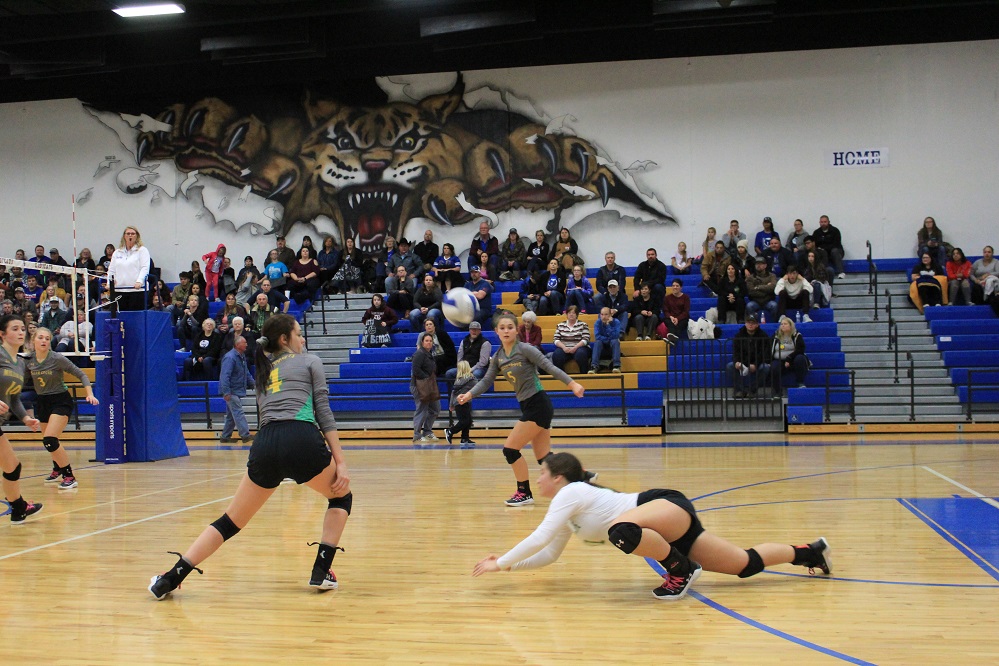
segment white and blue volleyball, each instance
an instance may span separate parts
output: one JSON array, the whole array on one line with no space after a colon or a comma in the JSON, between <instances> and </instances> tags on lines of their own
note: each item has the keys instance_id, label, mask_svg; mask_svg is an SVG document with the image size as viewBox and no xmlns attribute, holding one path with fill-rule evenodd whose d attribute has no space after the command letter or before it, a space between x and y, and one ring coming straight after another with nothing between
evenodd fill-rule
<instances>
[{"instance_id":1,"label":"white and blue volleyball","mask_svg":"<svg viewBox=\"0 0 999 666\"><path fill-rule=\"evenodd\" d=\"M455 326L464 327L471 323L479 313L479 304L474 295L467 289L460 287L455 287L443 294L442 307L443 313L446 319Z\"/></svg>"}]
</instances>

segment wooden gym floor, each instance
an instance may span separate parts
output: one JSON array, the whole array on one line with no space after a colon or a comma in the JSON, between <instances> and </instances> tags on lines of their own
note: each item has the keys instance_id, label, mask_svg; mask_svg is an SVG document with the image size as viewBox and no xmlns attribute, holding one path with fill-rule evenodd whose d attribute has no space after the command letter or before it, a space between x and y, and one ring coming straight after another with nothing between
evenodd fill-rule
<instances>
[{"instance_id":1,"label":"wooden gym floor","mask_svg":"<svg viewBox=\"0 0 999 666\"><path fill-rule=\"evenodd\" d=\"M455 664L793 663L962 664L999 663L999 642L993 618L999 595L999 448L993 435L938 436L926 441L869 438L725 443L697 436L664 449L660 441L556 441L556 450L572 450L609 486L626 491L673 486L693 498L707 529L747 547L765 540L799 544L825 535L832 547L833 577L808 577L803 567L777 566L747 581L708 572L687 599L672 604L654 599L650 591L661 582L644 561L608 546L571 541L560 561L544 569L471 578L476 560L512 547L542 520L547 500L532 508L508 509L501 504L514 485L494 439L473 451L351 446L347 452L356 498L335 568L342 588L322 595L306 587L325 502L307 489L284 484L251 524L204 564L173 597L158 603L145 591L150 576L168 567L205 525L220 515L244 470L246 451L196 449L189 458L111 467L88 463L89 447L71 450L81 488L61 493L41 482L50 465L42 447L19 442L25 497L47 504L38 518L16 529L0 518L0 599L0 664L414 663Z\"/></svg>"}]
</instances>

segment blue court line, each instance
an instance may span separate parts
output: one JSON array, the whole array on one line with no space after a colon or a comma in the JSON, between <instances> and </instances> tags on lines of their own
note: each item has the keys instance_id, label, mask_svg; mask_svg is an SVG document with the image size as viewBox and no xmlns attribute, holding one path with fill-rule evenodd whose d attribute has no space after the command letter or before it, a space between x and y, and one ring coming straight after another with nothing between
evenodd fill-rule
<instances>
[{"instance_id":1,"label":"blue court line","mask_svg":"<svg viewBox=\"0 0 999 666\"><path fill-rule=\"evenodd\" d=\"M999 569L986 558L970 548L939 523L910 501L906 499L898 499L900 503L952 545L980 567L994 579L999 580Z\"/></svg>"},{"instance_id":2,"label":"blue court line","mask_svg":"<svg viewBox=\"0 0 999 666\"><path fill-rule=\"evenodd\" d=\"M691 590L687 594L710 607L732 618L777 637L818 652L853 664L872 666L874 662L869 662L819 645L792 635L754 620L714 601L698 592Z\"/></svg>"},{"instance_id":3,"label":"blue court line","mask_svg":"<svg viewBox=\"0 0 999 666\"><path fill-rule=\"evenodd\" d=\"M833 581L887 585L927 587L959 588L982 589L999 589L999 584L970 584L948 583L930 583L899 581L890 581L871 579L863 579L847 578L831 576L814 576L806 574L765 570L763 573L771 575Z\"/></svg>"}]
</instances>

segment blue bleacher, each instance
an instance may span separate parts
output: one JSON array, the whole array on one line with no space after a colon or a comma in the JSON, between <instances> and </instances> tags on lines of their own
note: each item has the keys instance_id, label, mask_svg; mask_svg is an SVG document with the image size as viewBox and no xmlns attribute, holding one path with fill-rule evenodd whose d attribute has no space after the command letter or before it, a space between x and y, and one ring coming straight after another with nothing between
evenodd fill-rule
<instances>
[{"instance_id":1,"label":"blue bleacher","mask_svg":"<svg viewBox=\"0 0 999 666\"><path fill-rule=\"evenodd\" d=\"M963 320L996 319L996 316L991 307L986 305L974 305L972 306L959 306L929 307L925 309L925 317L927 321L932 322L938 320Z\"/></svg>"},{"instance_id":2,"label":"blue bleacher","mask_svg":"<svg viewBox=\"0 0 999 666\"><path fill-rule=\"evenodd\" d=\"M999 334L973 334L971 335L937 335L935 339L937 347L941 352L958 351L964 350L968 351L981 350L986 350L993 351L999 349ZM994 362L999 363L999 359Z\"/></svg>"},{"instance_id":3,"label":"blue bleacher","mask_svg":"<svg viewBox=\"0 0 999 666\"><path fill-rule=\"evenodd\" d=\"M964 319L935 319L929 322L931 332L934 336L949 335L965 335L970 333L981 334L999 335L999 318L992 319L976 319L970 323Z\"/></svg>"}]
</instances>

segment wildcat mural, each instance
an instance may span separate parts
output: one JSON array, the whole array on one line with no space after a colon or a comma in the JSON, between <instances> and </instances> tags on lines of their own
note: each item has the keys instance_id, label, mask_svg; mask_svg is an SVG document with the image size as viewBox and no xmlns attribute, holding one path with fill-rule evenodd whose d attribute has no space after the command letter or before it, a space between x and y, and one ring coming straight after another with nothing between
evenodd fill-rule
<instances>
[{"instance_id":1,"label":"wildcat mural","mask_svg":"<svg viewBox=\"0 0 999 666\"><path fill-rule=\"evenodd\" d=\"M190 104L177 103L138 123L134 152L139 169L155 169L155 161L172 160L179 171L207 177L243 190L242 201L249 192L282 205L273 232L287 233L296 223L313 223L320 218L331 220L341 239L351 237L367 255L382 250L387 235L400 236L409 220L422 217L447 226L458 225L516 208L540 212L556 223L562 211L587 200L599 200L605 208L615 199L662 222L675 221L661 201L639 191L625 171L599 153L590 141L507 109L463 109L464 84L460 75L450 91L428 95L414 102L397 101L364 107L307 93L299 110L267 117L212 96Z\"/></svg>"}]
</instances>

